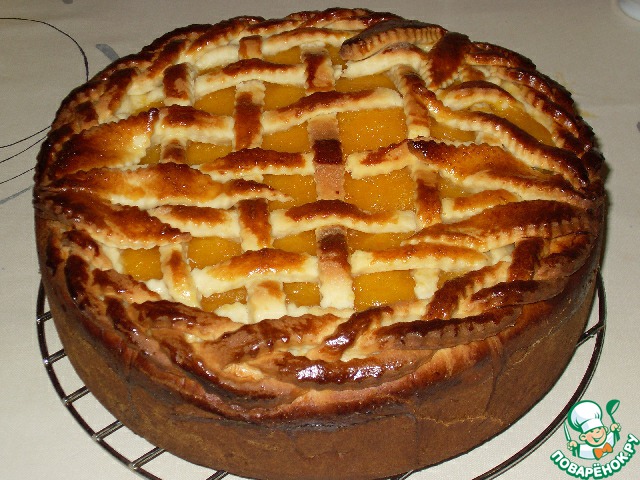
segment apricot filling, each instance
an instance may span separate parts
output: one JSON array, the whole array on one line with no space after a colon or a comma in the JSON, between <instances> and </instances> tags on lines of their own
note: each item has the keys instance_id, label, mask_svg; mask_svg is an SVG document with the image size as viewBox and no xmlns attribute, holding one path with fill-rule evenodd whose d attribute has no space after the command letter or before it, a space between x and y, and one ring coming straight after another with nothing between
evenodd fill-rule
<instances>
[{"instance_id":1,"label":"apricot filling","mask_svg":"<svg viewBox=\"0 0 640 480\"><path fill-rule=\"evenodd\" d=\"M332 63L332 64L337 65L345 65L346 61L344 60L340 54L340 47L332 45L327 45L326 48Z\"/></svg>"},{"instance_id":2,"label":"apricot filling","mask_svg":"<svg viewBox=\"0 0 640 480\"><path fill-rule=\"evenodd\" d=\"M212 92L198 99L194 104L194 108L216 115L227 116L231 116L234 114L235 102L235 87L229 87L224 89Z\"/></svg>"},{"instance_id":3,"label":"apricot filling","mask_svg":"<svg viewBox=\"0 0 640 480\"><path fill-rule=\"evenodd\" d=\"M306 124L306 123L294 126L286 130L271 133L263 136L262 147L264 149L290 153L308 152L312 149L309 141Z\"/></svg>"},{"instance_id":4,"label":"apricot filling","mask_svg":"<svg viewBox=\"0 0 640 480\"><path fill-rule=\"evenodd\" d=\"M135 279L139 281L143 281L162 278L159 247L155 247L148 249L125 249L121 251L121 260L124 272L130 275Z\"/></svg>"},{"instance_id":5,"label":"apricot filling","mask_svg":"<svg viewBox=\"0 0 640 480\"><path fill-rule=\"evenodd\" d=\"M214 265L238 255L242 253L241 246L239 242L230 239L214 236L210 237L195 237L190 240L188 247L188 258L190 263L193 268L202 268L209 265Z\"/></svg>"},{"instance_id":6,"label":"apricot filling","mask_svg":"<svg viewBox=\"0 0 640 480\"><path fill-rule=\"evenodd\" d=\"M159 163L161 152L161 145L158 144L147 149L144 156L142 158L139 163L142 165L146 165Z\"/></svg>"},{"instance_id":7,"label":"apricot filling","mask_svg":"<svg viewBox=\"0 0 640 480\"><path fill-rule=\"evenodd\" d=\"M367 177L359 179L354 179L347 173L344 180L345 200L368 212L378 212L402 210L414 210L415 183L409 170L405 168L385 174Z\"/></svg>"},{"instance_id":8,"label":"apricot filling","mask_svg":"<svg viewBox=\"0 0 640 480\"><path fill-rule=\"evenodd\" d=\"M315 255L317 250L317 243L315 233L312 229L301 233L280 238L273 241L273 248L295 253L307 253L311 255Z\"/></svg>"},{"instance_id":9,"label":"apricot filling","mask_svg":"<svg viewBox=\"0 0 640 480\"><path fill-rule=\"evenodd\" d=\"M466 131L458 129L436 121L432 119L430 126L430 137L436 140L444 140L462 142L471 142L475 140L476 134L474 131Z\"/></svg>"},{"instance_id":10,"label":"apricot filling","mask_svg":"<svg viewBox=\"0 0 640 480\"><path fill-rule=\"evenodd\" d=\"M467 196L473 194L470 190L466 189L460 184L448 179L442 178L438 184L438 189L440 193L441 198L455 198Z\"/></svg>"},{"instance_id":11,"label":"apricot filling","mask_svg":"<svg viewBox=\"0 0 640 480\"><path fill-rule=\"evenodd\" d=\"M473 110L493 114L503 118L526 132L544 144L555 146L551 133L541 124L535 120L532 116L527 113L523 109L513 105L509 105L505 107L493 104L484 104L481 106L476 106L472 108Z\"/></svg>"},{"instance_id":12,"label":"apricot filling","mask_svg":"<svg viewBox=\"0 0 640 480\"><path fill-rule=\"evenodd\" d=\"M337 80L335 86L335 90L339 92L350 92L366 90L381 87L395 89L393 82L386 75L380 74L371 75L360 77L348 78L342 77Z\"/></svg>"},{"instance_id":13,"label":"apricot filling","mask_svg":"<svg viewBox=\"0 0 640 480\"><path fill-rule=\"evenodd\" d=\"M235 289L224 292L213 294L207 297L203 297L201 301L201 306L204 311L212 312L224 305L235 303L246 303L247 293L245 287Z\"/></svg>"},{"instance_id":14,"label":"apricot filling","mask_svg":"<svg viewBox=\"0 0 640 480\"><path fill-rule=\"evenodd\" d=\"M353 289L355 298L354 302L355 310L360 311L372 307L404 301L416 300L414 289L416 284L409 271L390 271L361 275L353 279Z\"/></svg>"},{"instance_id":15,"label":"apricot filling","mask_svg":"<svg viewBox=\"0 0 640 480\"><path fill-rule=\"evenodd\" d=\"M228 155L232 150L231 144L212 144L195 142L191 142L187 145L186 152L186 162L191 165L197 165L206 163L218 158Z\"/></svg>"},{"instance_id":16,"label":"apricot filling","mask_svg":"<svg viewBox=\"0 0 640 480\"><path fill-rule=\"evenodd\" d=\"M441 271L438 278L437 287L439 289L447 282L463 275L464 273L465 272L455 271L450 272L442 271Z\"/></svg>"},{"instance_id":17,"label":"apricot filling","mask_svg":"<svg viewBox=\"0 0 640 480\"><path fill-rule=\"evenodd\" d=\"M300 47L296 46L269 56L265 56L265 60L272 63L281 64L296 65L300 63L301 57L301 52Z\"/></svg>"},{"instance_id":18,"label":"apricot filling","mask_svg":"<svg viewBox=\"0 0 640 480\"><path fill-rule=\"evenodd\" d=\"M347 243L350 253L356 250L377 251L400 246L401 242L411 236L415 232L402 232L380 233L366 233L353 230L349 230L347 233Z\"/></svg>"},{"instance_id":19,"label":"apricot filling","mask_svg":"<svg viewBox=\"0 0 640 480\"><path fill-rule=\"evenodd\" d=\"M317 284L309 282L292 282L292 283L283 283L283 290L285 294L287 302L292 303L298 306L314 306L320 304L320 292Z\"/></svg>"},{"instance_id":20,"label":"apricot filling","mask_svg":"<svg viewBox=\"0 0 640 480\"><path fill-rule=\"evenodd\" d=\"M400 142L406 138L407 132L406 119L402 108L390 108L388 109L378 109L342 112L337 115L343 152L345 155L355 152L373 150Z\"/></svg>"},{"instance_id":21,"label":"apricot filling","mask_svg":"<svg viewBox=\"0 0 640 480\"><path fill-rule=\"evenodd\" d=\"M270 202L269 207L271 210L283 208L287 208L315 201L317 198L314 176L298 175L264 175L263 182L271 187L292 197L292 201L282 202L278 201Z\"/></svg>"},{"instance_id":22,"label":"apricot filling","mask_svg":"<svg viewBox=\"0 0 640 480\"><path fill-rule=\"evenodd\" d=\"M264 110L274 110L294 103L300 99L305 95L305 90L300 87L289 85L283 85L271 83L265 83L264 106L263 105Z\"/></svg>"}]
</instances>

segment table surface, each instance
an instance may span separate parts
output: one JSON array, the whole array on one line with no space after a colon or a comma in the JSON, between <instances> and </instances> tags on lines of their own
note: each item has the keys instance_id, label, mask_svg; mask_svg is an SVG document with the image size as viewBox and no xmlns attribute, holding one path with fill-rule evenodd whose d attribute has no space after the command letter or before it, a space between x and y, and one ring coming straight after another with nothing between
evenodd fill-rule
<instances>
[{"instance_id":1,"label":"table surface","mask_svg":"<svg viewBox=\"0 0 640 480\"><path fill-rule=\"evenodd\" d=\"M278 17L299 9L324 9L335 5L318 1L234 2L190 1L53 1L4 1L0 7L0 238L0 304L2 308L2 333L0 337L0 404L2 411L0 434L0 462L3 478L129 479L140 478L90 439L60 401L43 366L36 329L36 302L39 280L33 230L31 198L33 167L39 146L58 105L67 92L119 56L135 52L166 31L192 23L213 23L228 17L245 14ZM640 226L640 203L635 192L640 169L640 22L624 15L613 0L535 1L500 0L490 1L405 0L390 7L388 2L343 2L342 6L362 6L377 10L388 10L468 34L472 40L487 41L521 52L533 60L540 70L566 85L596 133L610 169L606 185L610 198L607 241L602 275L607 295L607 328L599 364L584 396L603 405L614 397L621 402L615 418L622 425L623 439L631 432L640 437L640 420L636 413L640 403L636 354L639 338L635 315L640 309L637 276L640 271L636 240ZM411 480L438 478L472 479L502 462L539 435L567 404L587 368L595 343L591 339L582 346L558 384L534 409L506 432L468 454L436 467L410 476ZM561 427L524 459L501 475L500 479L533 479L570 478L549 459L556 450L568 451ZM132 448L131 459L146 451L140 440L123 429L110 440L118 448ZM161 455L156 471L159 478L187 478L186 469ZM77 403L98 427L109 418L88 395ZM612 477L618 479L639 478L640 457L632 459ZM73 373L62 359L56 366L56 374L73 385ZM55 330L46 326L47 343L52 352L57 350ZM207 478L213 472L193 468L192 478Z\"/></svg>"}]
</instances>

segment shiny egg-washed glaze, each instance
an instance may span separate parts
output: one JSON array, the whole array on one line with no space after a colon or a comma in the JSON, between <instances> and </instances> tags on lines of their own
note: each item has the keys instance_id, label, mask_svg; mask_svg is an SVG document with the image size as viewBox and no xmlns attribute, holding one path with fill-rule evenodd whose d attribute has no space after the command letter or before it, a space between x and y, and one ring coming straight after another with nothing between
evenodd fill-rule
<instances>
[{"instance_id":1,"label":"shiny egg-washed glaze","mask_svg":"<svg viewBox=\"0 0 640 480\"><path fill-rule=\"evenodd\" d=\"M41 257L49 295L67 300L91 336L121 355L124 362L205 409L229 418L255 421L317 418L341 412L359 412L409 396L488 357L499 357L502 343L526 330L535 310L541 314L594 253L602 227L603 208L602 161L589 128L577 114L567 91L537 71L531 61L514 52L427 24L362 10L333 9L322 12L302 12L276 21L246 16L218 24L186 27L161 37L140 53L119 60L72 93L62 104L39 156L36 174L35 203ZM401 107L407 121L406 139L371 150L343 155L337 116L346 111ZM414 211L369 211L345 199L345 171L356 181L406 169L415 183ZM356 311L352 291L353 277L394 270L410 271L417 284L415 298ZM187 243L202 232L227 231L240 238L242 253L223 262L197 269L190 267ZM120 250L159 248L162 280L144 283L126 274L119 260ZM272 210L271 202L292 202L291 196L267 184L264 175L314 175L317 200ZM305 123L311 148L304 152L276 152L262 147L265 136ZM247 286L248 297L239 317L201 309L201 297ZM409 232L411 236L385 249L348 251L347 229L370 233ZM264 81L304 87L305 97L275 110L263 111ZM193 107L197 99L230 85L236 88L233 116L216 115ZM321 304L302 308L286 303L282 282L317 283ZM187 164L186 148L192 142L231 145L231 153L197 166ZM378 87L354 92L336 92L336 80L385 73L396 89ZM315 230L316 255L273 248L274 239ZM275 63L268 59L296 45L302 50L299 64ZM160 145L159 163L141 165L148 149ZM446 126L444 139L431 134ZM445 185L461 193L445 195ZM505 119L499 112L517 112Z\"/></svg>"}]
</instances>

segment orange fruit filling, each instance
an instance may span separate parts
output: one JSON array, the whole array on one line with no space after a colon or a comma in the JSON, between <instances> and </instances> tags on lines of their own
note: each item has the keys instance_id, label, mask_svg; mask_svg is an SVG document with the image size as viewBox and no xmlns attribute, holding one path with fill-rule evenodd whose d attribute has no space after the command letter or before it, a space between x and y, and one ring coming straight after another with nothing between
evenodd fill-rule
<instances>
[{"instance_id":1,"label":"orange fruit filling","mask_svg":"<svg viewBox=\"0 0 640 480\"><path fill-rule=\"evenodd\" d=\"M274 110L294 103L300 99L305 95L305 90L300 87L288 85L283 85L271 83L265 83L264 110Z\"/></svg>"},{"instance_id":2,"label":"orange fruit filling","mask_svg":"<svg viewBox=\"0 0 640 480\"><path fill-rule=\"evenodd\" d=\"M406 119L402 108L390 108L388 109L378 109L342 112L337 115L343 152L344 155L359 151L373 150L400 142L406 138L407 132Z\"/></svg>"},{"instance_id":3,"label":"orange fruit filling","mask_svg":"<svg viewBox=\"0 0 640 480\"><path fill-rule=\"evenodd\" d=\"M300 47L296 46L273 55L265 57L265 60L272 63L281 64L299 64L301 60L301 52Z\"/></svg>"},{"instance_id":4,"label":"orange fruit filling","mask_svg":"<svg viewBox=\"0 0 640 480\"><path fill-rule=\"evenodd\" d=\"M262 147L264 149L290 153L308 152L312 149L308 137L306 123L305 124L297 125L285 130L272 133L263 136Z\"/></svg>"},{"instance_id":5,"label":"orange fruit filling","mask_svg":"<svg viewBox=\"0 0 640 480\"><path fill-rule=\"evenodd\" d=\"M162 276L159 247L155 247L150 249L124 249L121 253L121 260L125 273L129 274L135 279L139 281L144 281L152 279L157 279L162 278Z\"/></svg>"},{"instance_id":6,"label":"orange fruit filling","mask_svg":"<svg viewBox=\"0 0 640 480\"><path fill-rule=\"evenodd\" d=\"M195 237L190 240L188 247L188 258L192 268L202 268L206 266L217 264L242 253L241 245L237 241L215 236L210 237Z\"/></svg>"},{"instance_id":7,"label":"orange fruit filling","mask_svg":"<svg viewBox=\"0 0 640 480\"><path fill-rule=\"evenodd\" d=\"M320 304L320 291L317 284L309 282L292 282L292 283L283 283L283 290L285 294L287 302L292 303L298 306L315 306Z\"/></svg>"},{"instance_id":8,"label":"orange fruit filling","mask_svg":"<svg viewBox=\"0 0 640 480\"><path fill-rule=\"evenodd\" d=\"M337 65L345 65L346 61L340 56L340 47L339 47L332 45L327 45L326 48L332 63L332 64Z\"/></svg>"},{"instance_id":9,"label":"orange fruit filling","mask_svg":"<svg viewBox=\"0 0 640 480\"><path fill-rule=\"evenodd\" d=\"M235 87L229 87L224 89L212 92L198 99L194 104L194 108L216 115L227 116L231 116L234 114L235 102Z\"/></svg>"},{"instance_id":10,"label":"orange fruit filling","mask_svg":"<svg viewBox=\"0 0 640 480\"><path fill-rule=\"evenodd\" d=\"M442 178L438 184L438 189L442 198L456 198L470 195L473 193L466 189L461 185L447 179Z\"/></svg>"},{"instance_id":11,"label":"orange fruit filling","mask_svg":"<svg viewBox=\"0 0 640 480\"><path fill-rule=\"evenodd\" d=\"M456 271L451 272L441 271L438 278L438 282L437 284L438 288L441 288L447 281L452 280L463 275L464 272Z\"/></svg>"},{"instance_id":12,"label":"orange fruit filling","mask_svg":"<svg viewBox=\"0 0 640 480\"><path fill-rule=\"evenodd\" d=\"M193 165L197 165L206 163L218 158L228 155L232 150L231 144L223 145L195 142L191 142L187 145L186 152L186 163Z\"/></svg>"},{"instance_id":13,"label":"orange fruit filling","mask_svg":"<svg viewBox=\"0 0 640 480\"><path fill-rule=\"evenodd\" d=\"M295 253L307 253L311 255L315 255L317 250L317 243L315 233L312 229L301 233L280 238L273 241L273 248Z\"/></svg>"},{"instance_id":14,"label":"orange fruit filling","mask_svg":"<svg viewBox=\"0 0 640 480\"><path fill-rule=\"evenodd\" d=\"M213 312L221 306L238 302L242 303L246 303L246 299L247 293L245 287L214 294L208 297L203 297L201 301L201 306L204 311Z\"/></svg>"},{"instance_id":15,"label":"orange fruit filling","mask_svg":"<svg viewBox=\"0 0 640 480\"><path fill-rule=\"evenodd\" d=\"M155 164L159 162L161 153L161 145L158 144L147 149L146 153L142 158L139 163L143 165Z\"/></svg>"},{"instance_id":16,"label":"orange fruit filling","mask_svg":"<svg viewBox=\"0 0 640 480\"><path fill-rule=\"evenodd\" d=\"M350 92L366 90L381 87L395 89L395 86L391 80L386 75L380 74L371 75L362 77L346 78L342 77L337 80L335 86L335 90L339 92Z\"/></svg>"},{"instance_id":17,"label":"orange fruit filling","mask_svg":"<svg viewBox=\"0 0 640 480\"><path fill-rule=\"evenodd\" d=\"M353 204L366 211L373 212L379 212L399 210L412 210L414 206L415 184L409 170L405 168L385 174L366 177L359 179L353 179L349 174L345 175L344 185L346 201Z\"/></svg>"},{"instance_id":18,"label":"orange fruit filling","mask_svg":"<svg viewBox=\"0 0 640 480\"><path fill-rule=\"evenodd\" d=\"M430 127L430 137L436 140L443 140L465 142L475 141L476 133L472 131L466 131L451 127L441 123L439 123L432 119Z\"/></svg>"},{"instance_id":19,"label":"orange fruit filling","mask_svg":"<svg viewBox=\"0 0 640 480\"><path fill-rule=\"evenodd\" d=\"M292 197L292 201L284 202L275 201L268 203L271 210L283 208L287 208L315 201L317 198L314 176L300 175L269 175L263 176L263 183L269 186Z\"/></svg>"},{"instance_id":20,"label":"orange fruit filling","mask_svg":"<svg viewBox=\"0 0 640 480\"><path fill-rule=\"evenodd\" d=\"M356 250L377 251L400 246L401 242L411 236L415 232L402 232L380 233L366 233L353 230L349 230L347 233L347 243L350 253Z\"/></svg>"},{"instance_id":21,"label":"orange fruit filling","mask_svg":"<svg viewBox=\"0 0 640 480\"><path fill-rule=\"evenodd\" d=\"M522 108L512 105L506 107L490 104L487 106L473 108L473 110L494 114L503 118L520 128L541 142L548 145L555 145L551 133L541 124L535 120L532 116L525 112Z\"/></svg>"},{"instance_id":22,"label":"orange fruit filling","mask_svg":"<svg viewBox=\"0 0 640 480\"><path fill-rule=\"evenodd\" d=\"M354 300L355 310L360 311L372 307L404 301L416 300L414 289L416 284L409 271L390 271L362 275L355 278L353 282Z\"/></svg>"}]
</instances>

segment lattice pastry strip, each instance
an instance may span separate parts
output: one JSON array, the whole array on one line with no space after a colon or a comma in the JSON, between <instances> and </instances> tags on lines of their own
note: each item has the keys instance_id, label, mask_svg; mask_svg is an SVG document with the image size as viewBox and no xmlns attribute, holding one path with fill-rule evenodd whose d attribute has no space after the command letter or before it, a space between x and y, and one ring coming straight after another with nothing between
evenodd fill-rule
<instances>
[{"instance_id":1,"label":"lattice pastry strip","mask_svg":"<svg viewBox=\"0 0 640 480\"><path fill-rule=\"evenodd\" d=\"M200 307L200 298L191 274L191 270L188 264L184 244L162 246L159 250L161 269L163 276L170 298L191 307Z\"/></svg>"},{"instance_id":2,"label":"lattice pastry strip","mask_svg":"<svg viewBox=\"0 0 640 480\"><path fill-rule=\"evenodd\" d=\"M321 308L330 308L351 312L354 304L354 298L351 274L349 269L346 230L334 221L322 221L332 216L330 212L316 216L320 221L310 228L315 232L316 248L319 263L317 285ZM314 155L315 174L314 178L318 200L314 205L342 205L341 201L344 197L344 169L337 111L320 112L307 122L307 128ZM303 54L307 67L307 92L318 95L336 88L331 59L327 50L320 50L315 48ZM296 225L308 225L313 223L305 214L305 205L291 208L285 212L277 211L272 212L272 228L274 235L278 235L278 227L296 234ZM296 222L295 211L303 214ZM313 211L312 215L317 214L318 209L314 207ZM288 219L294 219L292 224Z\"/></svg>"}]
</instances>

